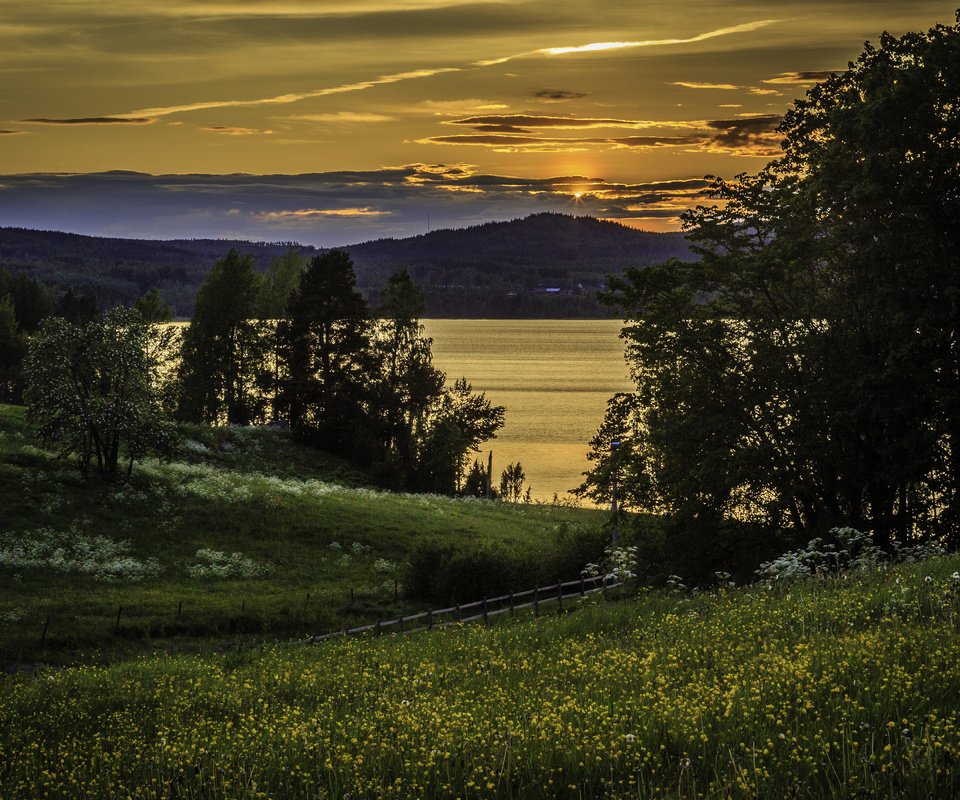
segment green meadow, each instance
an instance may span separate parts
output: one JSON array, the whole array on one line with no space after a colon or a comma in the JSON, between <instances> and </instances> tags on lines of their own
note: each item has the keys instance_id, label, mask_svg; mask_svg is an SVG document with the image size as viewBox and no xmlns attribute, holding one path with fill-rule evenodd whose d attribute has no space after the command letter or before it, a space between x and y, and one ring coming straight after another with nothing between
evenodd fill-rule
<instances>
[{"instance_id":1,"label":"green meadow","mask_svg":"<svg viewBox=\"0 0 960 800\"><path fill-rule=\"evenodd\" d=\"M277 429L185 427L178 457L170 463L148 462L134 468L130 481L113 484L82 480L74 465L37 446L20 407L0 405L0 662L14 666L108 661L157 651L206 650L307 636L430 607L430 602L404 597L404 565L417 544L427 540L472 552L495 554L502 562L533 565L525 574L550 581L575 574L551 574L551 556L564 540L583 530L598 531L604 517L596 511L541 505L520 505L382 492L367 485L363 474L345 462L294 444L286 431Z\"/></svg>"},{"instance_id":2,"label":"green meadow","mask_svg":"<svg viewBox=\"0 0 960 800\"><path fill-rule=\"evenodd\" d=\"M0 793L3 797L270 798L950 798L960 793L960 573L960 558L950 557L775 587L725 588L700 593L658 590L619 600L586 599L573 613L490 625L455 626L431 632L259 648L200 656L155 657L109 666L48 670L4 679L0 699Z\"/></svg>"}]
</instances>

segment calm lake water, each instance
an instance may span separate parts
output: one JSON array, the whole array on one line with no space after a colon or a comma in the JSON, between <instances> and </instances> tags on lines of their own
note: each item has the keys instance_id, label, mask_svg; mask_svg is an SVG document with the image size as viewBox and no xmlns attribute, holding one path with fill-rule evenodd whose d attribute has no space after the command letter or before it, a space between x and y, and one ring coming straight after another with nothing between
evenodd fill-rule
<instances>
[{"instance_id":1,"label":"calm lake water","mask_svg":"<svg viewBox=\"0 0 960 800\"><path fill-rule=\"evenodd\" d=\"M426 334L433 338L434 365L446 372L450 381L464 375L476 391L484 391L492 402L506 407L506 422L497 438L484 445L483 458L493 450L495 482L508 463L521 462L535 499L550 500L555 493L561 498L581 481L581 473L590 466L586 458L588 443L601 423L608 399L615 393L632 389L618 336L622 323L617 320L452 320L424 319Z\"/></svg>"}]
</instances>

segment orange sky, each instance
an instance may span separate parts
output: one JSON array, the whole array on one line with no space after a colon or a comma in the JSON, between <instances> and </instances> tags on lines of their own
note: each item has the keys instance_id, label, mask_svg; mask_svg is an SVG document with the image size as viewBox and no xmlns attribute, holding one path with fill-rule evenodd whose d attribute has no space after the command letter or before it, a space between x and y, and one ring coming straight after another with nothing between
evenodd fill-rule
<instances>
[{"instance_id":1,"label":"orange sky","mask_svg":"<svg viewBox=\"0 0 960 800\"><path fill-rule=\"evenodd\" d=\"M953 21L955 2L820 2L517 0L458 3L439 0L248 0L108 1L0 0L0 223L138 236L221 235L331 243L423 232L430 213L432 226L469 224L550 209L608 217L649 229L676 229L679 210L696 202L704 175L755 171L776 153L778 116L824 72L841 69L884 29L896 34ZM149 173L88 180L81 175L110 170ZM196 181L155 177L199 173Z\"/></svg>"}]
</instances>

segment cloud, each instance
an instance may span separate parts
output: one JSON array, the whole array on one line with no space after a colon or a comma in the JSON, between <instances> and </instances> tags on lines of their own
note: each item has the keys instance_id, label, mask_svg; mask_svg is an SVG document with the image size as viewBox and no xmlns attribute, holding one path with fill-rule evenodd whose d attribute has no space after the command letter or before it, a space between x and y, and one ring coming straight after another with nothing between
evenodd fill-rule
<instances>
[{"instance_id":1,"label":"cloud","mask_svg":"<svg viewBox=\"0 0 960 800\"><path fill-rule=\"evenodd\" d=\"M144 125L155 123L155 118L145 117L119 116L98 116L96 117L68 118L34 118L21 120L21 122L34 124L53 125L111 125L115 124Z\"/></svg>"},{"instance_id":2,"label":"cloud","mask_svg":"<svg viewBox=\"0 0 960 800\"><path fill-rule=\"evenodd\" d=\"M766 84L785 85L800 85L817 83L827 80L840 71L797 71L783 73L768 79L761 81Z\"/></svg>"},{"instance_id":3,"label":"cloud","mask_svg":"<svg viewBox=\"0 0 960 800\"><path fill-rule=\"evenodd\" d=\"M707 148L713 152L734 152L738 154L764 156L776 156L781 154L780 142L783 138L776 132L783 118L780 114L766 114L768 115L747 116L731 119L710 121L707 126L717 132Z\"/></svg>"},{"instance_id":4,"label":"cloud","mask_svg":"<svg viewBox=\"0 0 960 800\"><path fill-rule=\"evenodd\" d=\"M18 130L0 129L0 135L18 135L23 134L26 132Z\"/></svg>"},{"instance_id":5,"label":"cloud","mask_svg":"<svg viewBox=\"0 0 960 800\"><path fill-rule=\"evenodd\" d=\"M561 175L543 178L479 173L472 163L411 163L371 170L300 174L159 175L125 172L85 174L20 174L0 177L0 216L6 225L100 235L145 238L180 238L199 237L297 241L324 246L344 245L389 236L409 236L425 232L425 217L429 213L434 227L461 227L486 221L510 219L541 211L558 211L627 220L646 216L664 220L665 225L678 227L680 212L699 203L709 183L700 178L679 176L671 180L631 184L582 175Z\"/></svg>"},{"instance_id":6,"label":"cloud","mask_svg":"<svg viewBox=\"0 0 960 800\"><path fill-rule=\"evenodd\" d=\"M617 137L549 137L545 136L484 133L443 135L417 140L420 144L429 144L483 146L494 148L497 152L520 152L527 151L558 152L575 152L590 149L596 145L613 149L635 148L640 149L685 146L701 144L704 140L702 136L639 136Z\"/></svg>"},{"instance_id":7,"label":"cloud","mask_svg":"<svg viewBox=\"0 0 960 800\"><path fill-rule=\"evenodd\" d=\"M533 97L543 102L563 102L582 98L587 96L589 93L564 90L550 89L544 89L532 93Z\"/></svg>"},{"instance_id":8,"label":"cloud","mask_svg":"<svg viewBox=\"0 0 960 800\"><path fill-rule=\"evenodd\" d=\"M733 119L648 122L640 121L558 117L540 117L528 115L502 115L470 117L447 123L472 125L476 133L440 135L415 140L420 144L487 147L501 153L542 152L576 152L593 149L646 149L686 147L690 153L698 151L754 157L780 156L780 138L775 132L782 119L781 115L747 112ZM679 129L689 131L680 135L673 132L626 136L576 136L558 137L529 132L531 128L586 128L615 127L655 127ZM517 131L506 129L512 121L527 126Z\"/></svg>"},{"instance_id":9,"label":"cloud","mask_svg":"<svg viewBox=\"0 0 960 800\"><path fill-rule=\"evenodd\" d=\"M749 92L754 95L767 96L772 95L781 96L781 93L775 90L771 89L766 89L755 87L750 87Z\"/></svg>"},{"instance_id":10,"label":"cloud","mask_svg":"<svg viewBox=\"0 0 960 800\"><path fill-rule=\"evenodd\" d=\"M145 124L146 119L205 110L291 104L310 99L367 90L375 87L451 73L462 72L470 67L487 67L516 59L543 56L554 57L575 54L696 43L719 37L758 30L778 22L773 18L712 30L692 37L633 41L601 42L565 47L549 47L488 60L474 61L468 66L431 67L381 75L375 78L305 91L285 93L256 98L238 99L218 99L138 109L110 117L88 118L88 125L94 121L133 124ZM51 124L81 124L81 122L42 120Z\"/></svg>"},{"instance_id":11,"label":"cloud","mask_svg":"<svg viewBox=\"0 0 960 800\"><path fill-rule=\"evenodd\" d=\"M575 46L544 48L533 52L553 56L605 51L696 43L718 37L747 32L751 32L781 21L776 19L769 19L756 21L714 30L688 38L676 38L653 40L597 42Z\"/></svg>"},{"instance_id":12,"label":"cloud","mask_svg":"<svg viewBox=\"0 0 960 800\"><path fill-rule=\"evenodd\" d=\"M308 99L365 90L370 88L452 72L458 72L461 68L451 67L421 69L385 75L365 81L350 83L303 92L288 93L252 99L238 100L215 100L136 110L122 116L124 118L140 115L156 117L188 112L221 108L292 104Z\"/></svg>"},{"instance_id":13,"label":"cloud","mask_svg":"<svg viewBox=\"0 0 960 800\"><path fill-rule=\"evenodd\" d=\"M268 222L283 221L310 221L318 218L359 217L376 217L389 215L393 212L367 207L350 207L352 208L305 209L259 212L254 213L253 216Z\"/></svg>"},{"instance_id":14,"label":"cloud","mask_svg":"<svg viewBox=\"0 0 960 800\"><path fill-rule=\"evenodd\" d=\"M715 90L736 90L740 88L739 86L731 84L706 83L698 82L677 81L670 84L671 85L692 89Z\"/></svg>"},{"instance_id":15,"label":"cloud","mask_svg":"<svg viewBox=\"0 0 960 800\"><path fill-rule=\"evenodd\" d=\"M262 130L243 127L229 126L209 126L201 128L201 130L226 135L238 136L259 135L273 135L273 130Z\"/></svg>"},{"instance_id":16,"label":"cloud","mask_svg":"<svg viewBox=\"0 0 960 800\"><path fill-rule=\"evenodd\" d=\"M391 121L396 117L376 113L363 112L339 111L339 112L293 115L282 117L287 120L326 123L363 124Z\"/></svg>"},{"instance_id":17,"label":"cloud","mask_svg":"<svg viewBox=\"0 0 960 800\"><path fill-rule=\"evenodd\" d=\"M495 115L477 115L454 120L446 120L443 124L472 126L487 125L509 125L528 128L609 128L613 127L638 129L655 128L690 128L701 127L702 123L695 121L663 121L561 116L553 116L518 114L497 114Z\"/></svg>"}]
</instances>

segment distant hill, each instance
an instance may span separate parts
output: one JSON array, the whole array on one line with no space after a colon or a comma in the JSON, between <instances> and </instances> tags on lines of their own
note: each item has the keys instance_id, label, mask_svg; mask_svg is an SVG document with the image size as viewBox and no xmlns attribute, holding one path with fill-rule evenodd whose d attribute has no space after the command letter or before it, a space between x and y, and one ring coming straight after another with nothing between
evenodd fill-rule
<instances>
[{"instance_id":1,"label":"distant hill","mask_svg":"<svg viewBox=\"0 0 960 800\"><path fill-rule=\"evenodd\" d=\"M621 273L625 267L652 264L671 257L690 258L689 245L681 234L643 232L594 218L545 213L507 222L494 222L463 229L447 229L405 239L381 239L345 247L355 262L360 288L375 304L379 288L396 268L406 266L428 297L428 315L438 317L579 317L608 316L610 311L596 303L595 294L609 274ZM161 241L106 238L12 228L0 228L0 267L28 273L49 284L95 294L102 305L128 304L156 285L182 316L191 315L196 291L215 261L233 247L253 256L261 269L293 246L309 258L322 251L289 241L271 244L229 240L183 240Z\"/></svg>"}]
</instances>

